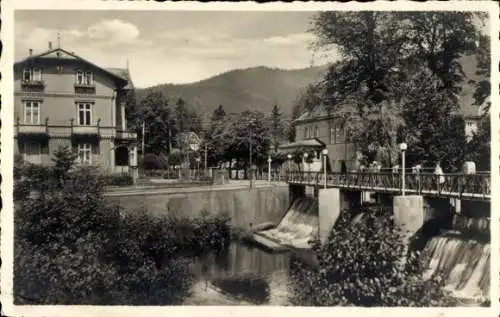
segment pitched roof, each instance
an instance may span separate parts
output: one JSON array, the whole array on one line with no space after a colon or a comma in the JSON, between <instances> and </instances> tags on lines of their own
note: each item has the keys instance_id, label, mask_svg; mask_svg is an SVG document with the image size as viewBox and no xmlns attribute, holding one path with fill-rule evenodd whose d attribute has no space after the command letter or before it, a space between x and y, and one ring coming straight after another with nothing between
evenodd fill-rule
<instances>
[{"instance_id":1,"label":"pitched roof","mask_svg":"<svg viewBox=\"0 0 500 317\"><path fill-rule=\"evenodd\" d=\"M127 80L127 85L123 88L126 89L134 89L134 87L129 70L125 68L106 68L108 71L113 73Z\"/></svg>"},{"instance_id":2,"label":"pitched roof","mask_svg":"<svg viewBox=\"0 0 500 317\"><path fill-rule=\"evenodd\" d=\"M89 61L78 56L71 52L65 50L61 48L55 48L57 49L52 49L41 53L36 55L30 56L22 60L15 63L15 66L25 62L37 59L56 59L73 60L82 62L100 70L112 77L118 80L123 84L128 86L129 79L117 73L105 68L103 68Z\"/></svg>"}]
</instances>

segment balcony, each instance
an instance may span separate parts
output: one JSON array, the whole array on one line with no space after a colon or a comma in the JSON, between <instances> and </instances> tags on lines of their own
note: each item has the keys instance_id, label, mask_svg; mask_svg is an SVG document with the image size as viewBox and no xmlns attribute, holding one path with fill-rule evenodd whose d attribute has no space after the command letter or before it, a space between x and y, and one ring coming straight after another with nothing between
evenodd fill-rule
<instances>
[{"instance_id":1,"label":"balcony","mask_svg":"<svg viewBox=\"0 0 500 317\"><path fill-rule=\"evenodd\" d=\"M36 92L39 91L43 91L45 87L45 84L43 80L23 80L21 83L21 87L26 91L32 91Z\"/></svg>"},{"instance_id":2,"label":"balcony","mask_svg":"<svg viewBox=\"0 0 500 317\"><path fill-rule=\"evenodd\" d=\"M137 138L137 133L129 131L117 130L116 133L116 139L123 140L136 140Z\"/></svg>"},{"instance_id":3,"label":"balcony","mask_svg":"<svg viewBox=\"0 0 500 317\"><path fill-rule=\"evenodd\" d=\"M95 94L96 89L95 84L77 83L75 83L74 86L75 90L75 94Z\"/></svg>"},{"instance_id":4,"label":"balcony","mask_svg":"<svg viewBox=\"0 0 500 317\"><path fill-rule=\"evenodd\" d=\"M100 137L100 119L98 120L96 125L75 125L74 123L74 119L71 119L71 135L72 139L85 140L93 141L91 140L97 141Z\"/></svg>"},{"instance_id":5,"label":"balcony","mask_svg":"<svg viewBox=\"0 0 500 317\"><path fill-rule=\"evenodd\" d=\"M21 124L19 118L17 118L15 128L15 137L19 138L28 139L46 139L49 137L48 126L48 119L46 119L44 124Z\"/></svg>"}]
</instances>

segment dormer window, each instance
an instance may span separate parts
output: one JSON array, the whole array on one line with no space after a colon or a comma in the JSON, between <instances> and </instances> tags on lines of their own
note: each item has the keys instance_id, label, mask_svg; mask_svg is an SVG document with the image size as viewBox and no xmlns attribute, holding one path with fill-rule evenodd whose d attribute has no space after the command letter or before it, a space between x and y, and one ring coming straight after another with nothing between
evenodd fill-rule
<instances>
[{"instance_id":1,"label":"dormer window","mask_svg":"<svg viewBox=\"0 0 500 317\"><path fill-rule=\"evenodd\" d=\"M24 68L23 71L23 80L24 82L28 82L41 81L42 79L42 73L41 68Z\"/></svg>"},{"instance_id":2,"label":"dormer window","mask_svg":"<svg viewBox=\"0 0 500 317\"><path fill-rule=\"evenodd\" d=\"M79 85L93 85L93 74L94 73L90 72L77 71L76 76L76 84Z\"/></svg>"}]
</instances>

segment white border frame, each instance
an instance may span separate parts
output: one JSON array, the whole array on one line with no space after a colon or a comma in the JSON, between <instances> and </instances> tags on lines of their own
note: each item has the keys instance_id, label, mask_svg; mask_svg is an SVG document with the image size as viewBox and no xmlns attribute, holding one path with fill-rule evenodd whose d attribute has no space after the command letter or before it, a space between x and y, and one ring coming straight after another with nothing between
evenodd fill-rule
<instances>
[{"instance_id":1,"label":"white border frame","mask_svg":"<svg viewBox=\"0 0 500 317\"><path fill-rule=\"evenodd\" d=\"M14 306L12 293L13 289L12 275L13 271L13 205L12 199L13 157L12 152L14 143L12 118L13 108L13 53L12 44L14 40L14 9L47 10L51 9L68 10L140 10L235 11L255 10L262 11L319 11L323 10L354 11L368 10L381 11L433 11L437 10L456 11L490 11L491 53L492 108L491 113L492 139L491 153L500 153L499 144L500 135L498 110L499 92L499 77L498 68L500 55L498 39L499 29L498 24L499 9L497 3L490 1L458 1L421 3L406 1L391 2L381 1L366 3L351 2L345 3L312 2L274 3L260 4L248 2L238 3L156 2L148 1L50 0L41 1L25 0L7 0L2 3L2 21L1 38L5 47L0 63L2 71L2 103L1 116L4 120L1 133L1 144L2 180L1 189L3 208L1 215L2 230L1 235L2 242L1 293L4 314L11 316L135 316L146 312L150 314L166 314L170 316L203 315L213 314L218 317L238 315L245 316L287 314L323 316L331 316L333 312L339 315L399 317L403 313L407 317L420 316L424 314L439 315L476 314L498 316L499 298L499 224L497 209L499 201L496 195L492 195L491 242L491 298L492 308L358 308L344 307L340 308L270 307L261 306L249 307L186 306L164 307L124 306ZM499 192L499 155L492 155L492 192Z\"/></svg>"}]
</instances>

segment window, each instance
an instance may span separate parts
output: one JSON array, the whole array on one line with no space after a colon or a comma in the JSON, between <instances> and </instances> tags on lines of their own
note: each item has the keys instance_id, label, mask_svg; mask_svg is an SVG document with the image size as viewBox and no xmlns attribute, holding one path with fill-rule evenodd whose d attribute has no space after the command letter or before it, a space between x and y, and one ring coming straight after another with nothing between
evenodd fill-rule
<instances>
[{"instance_id":1,"label":"window","mask_svg":"<svg viewBox=\"0 0 500 317\"><path fill-rule=\"evenodd\" d=\"M91 104L89 103L81 103L83 104L78 104L78 124L81 125L90 125L92 124L91 115Z\"/></svg>"},{"instance_id":2,"label":"window","mask_svg":"<svg viewBox=\"0 0 500 317\"><path fill-rule=\"evenodd\" d=\"M318 126L315 126L314 135L314 136L316 139L319 135L319 130Z\"/></svg>"},{"instance_id":3,"label":"window","mask_svg":"<svg viewBox=\"0 0 500 317\"><path fill-rule=\"evenodd\" d=\"M38 101L25 101L24 106L24 123L27 124L31 124L35 125L40 124L40 102Z\"/></svg>"},{"instance_id":4,"label":"window","mask_svg":"<svg viewBox=\"0 0 500 317\"><path fill-rule=\"evenodd\" d=\"M23 81L27 82L36 81L41 81L42 79L42 72L40 68L26 68L24 69L23 70Z\"/></svg>"},{"instance_id":5,"label":"window","mask_svg":"<svg viewBox=\"0 0 500 317\"><path fill-rule=\"evenodd\" d=\"M78 160L80 164L91 164L92 150L92 145L90 144L84 143L82 144L78 144Z\"/></svg>"},{"instance_id":6,"label":"window","mask_svg":"<svg viewBox=\"0 0 500 317\"><path fill-rule=\"evenodd\" d=\"M41 162L42 147L40 143L32 142L27 142L25 143L24 144L24 159L29 162L32 163L36 164L40 164Z\"/></svg>"},{"instance_id":7,"label":"window","mask_svg":"<svg viewBox=\"0 0 500 317\"><path fill-rule=\"evenodd\" d=\"M336 127L336 143L344 143L345 141L344 129L340 125Z\"/></svg>"},{"instance_id":8,"label":"window","mask_svg":"<svg viewBox=\"0 0 500 317\"><path fill-rule=\"evenodd\" d=\"M90 72L77 71L76 76L76 84L83 85L92 85L93 83L93 74L94 73Z\"/></svg>"},{"instance_id":9,"label":"window","mask_svg":"<svg viewBox=\"0 0 500 317\"><path fill-rule=\"evenodd\" d=\"M308 137L308 128L306 127L304 127L304 139L307 139Z\"/></svg>"},{"instance_id":10,"label":"window","mask_svg":"<svg viewBox=\"0 0 500 317\"><path fill-rule=\"evenodd\" d=\"M334 144L335 142L335 128L332 126L330 129L330 144Z\"/></svg>"}]
</instances>

